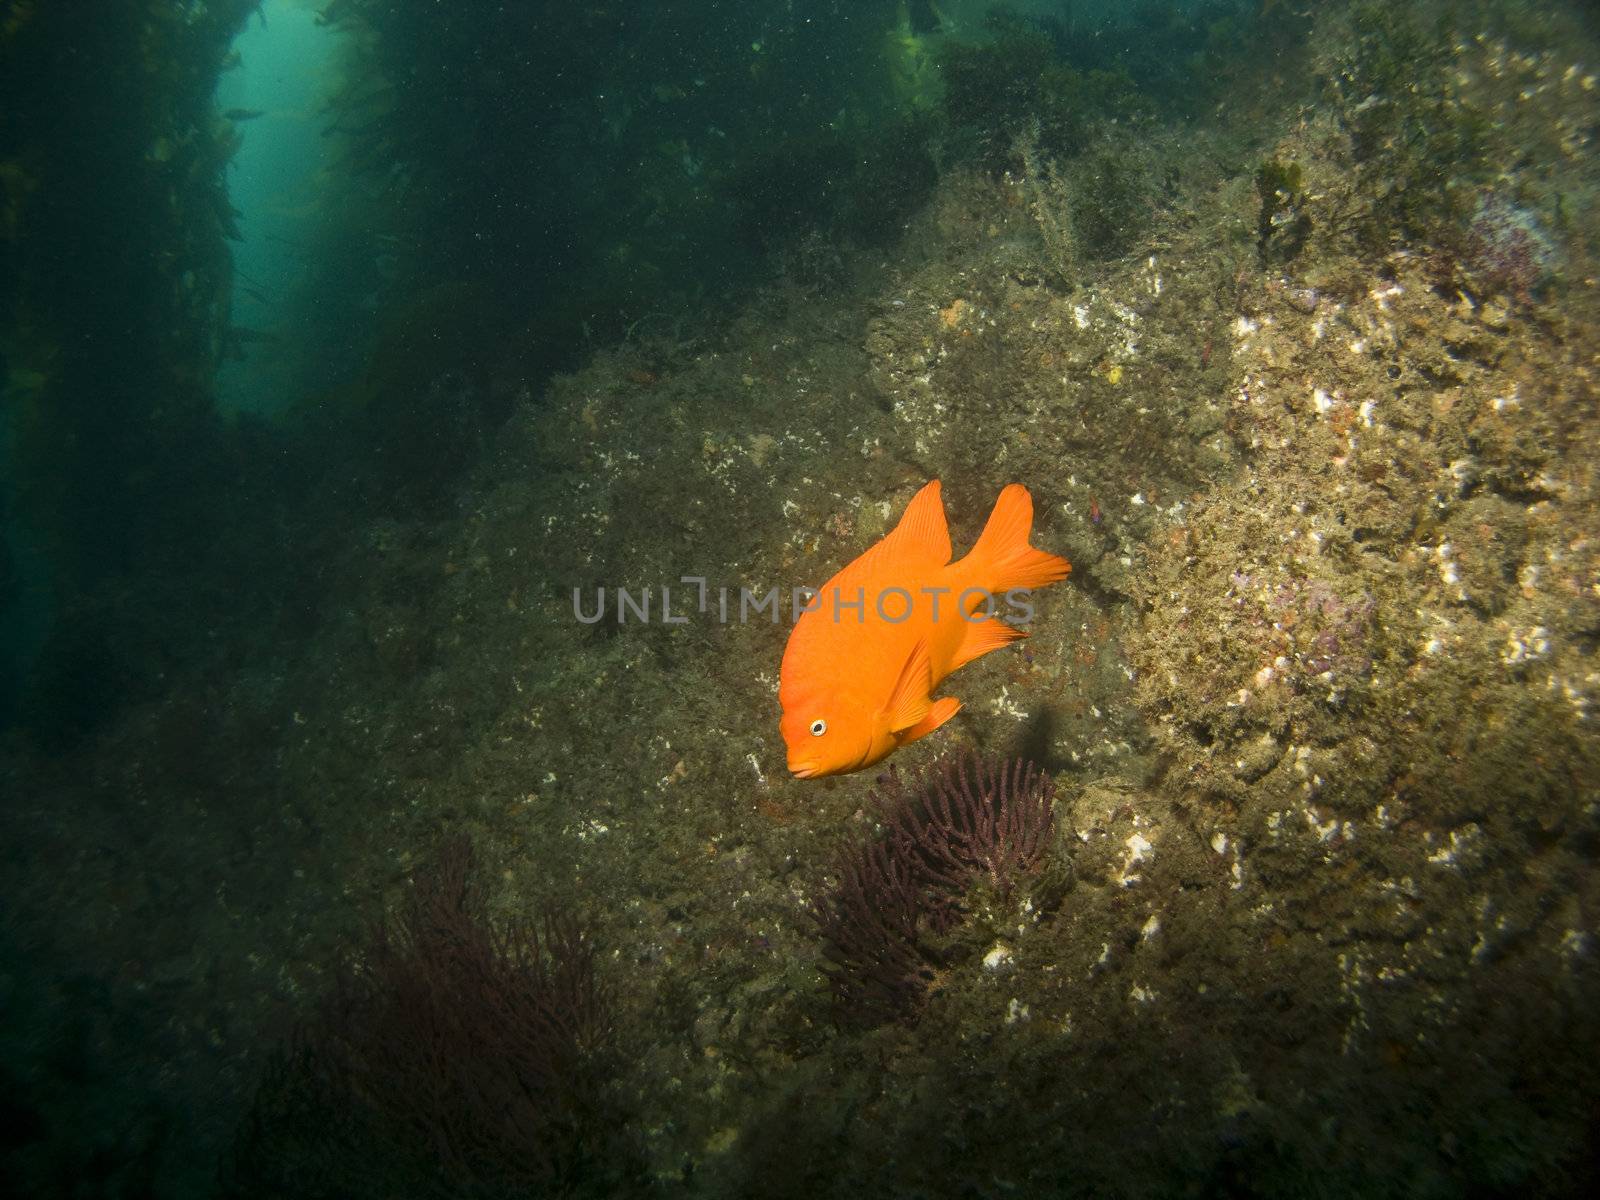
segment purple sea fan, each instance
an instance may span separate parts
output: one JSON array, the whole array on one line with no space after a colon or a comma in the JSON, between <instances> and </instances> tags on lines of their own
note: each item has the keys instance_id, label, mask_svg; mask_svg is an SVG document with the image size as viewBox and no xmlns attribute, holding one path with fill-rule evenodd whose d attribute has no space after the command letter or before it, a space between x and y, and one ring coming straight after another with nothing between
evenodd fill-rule
<instances>
[{"instance_id":1,"label":"purple sea fan","mask_svg":"<svg viewBox=\"0 0 1600 1200\"><path fill-rule=\"evenodd\" d=\"M882 833L845 850L840 863L838 884L814 907L838 1024L872 1026L891 1019L914 1020L942 963L934 939L950 931L964 917L968 889L981 882L1005 898L1021 878L1038 870L1048 854L1054 836L1053 781L1036 766L1019 760L990 762L968 755L944 761L908 786L892 767L871 796L882 825Z\"/></svg>"},{"instance_id":2,"label":"purple sea fan","mask_svg":"<svg viewBox=\"0 0 1600 1200\"><path fill-rule=\"evenodd\" d=\"M551 914L536 922L491 923L469 841L452 839L417 879L394 923L377 928L363 961L345 985L354 1020L330 1027L328 1048L352 1095L361 1097L387 1127L430 1147L441 1168L454 1177L493 1187L536 1187L564 1173L587 1149L572 1137L570 1114L591 1105L587 1073L613 1036L610 1000L595 976L593 945L571 914Z\"/></svg>"},{"instance_id":3,"label":"purple sea fan","mask_svg":"<svg viewBox=\"0 0 1600 1200\"><path fill-rule=\"evenodd\" d=\"M451 839L417 874L395 917L378 926L341 974L334 995L270 1068L237 1143L224 1195L233 1200L263 1196L466 1195L488 1197L557 1193L571 1180L621 1173L631 1160L607 1081L615 1069L613 1009L609 992L596 975L594 946L574 917L562 913L534 921L492 921L468 839Z\"/></svg>"},{"instance_id":4,"label":"purple sea fan","mask_svg":"<svg viewBox=\"0 0 1600 1200\"><path fill-rule=\"evenodd\" d=\"M926 890L956 900L976 875L984 878L998 894L1007 895L1017 875L1035 869L1049 848L1054 828L1054 782L1035 765L1021 760L988 762L973 755L961 755L937 766L913 788L905 788L894 768L877 796L882 820L891 841L901 843L908 858L915 862Z\"/></svg>"},{"instance_id":5,"label":"purple sea fan","mask_svg":"<svg viewBox=\"0 0 1600 1200\"><path fill-rule=\"evenodd\" d=\"M875 1026L891 1019L908 1017L920 1009L934 975L934 966L919 944L919 926L936 915L917 879L916 865L893 841L879 838L851 848L841 857L838 885L814 907L836 1021L841 1025Z\"/></svg>"}]
</instances>

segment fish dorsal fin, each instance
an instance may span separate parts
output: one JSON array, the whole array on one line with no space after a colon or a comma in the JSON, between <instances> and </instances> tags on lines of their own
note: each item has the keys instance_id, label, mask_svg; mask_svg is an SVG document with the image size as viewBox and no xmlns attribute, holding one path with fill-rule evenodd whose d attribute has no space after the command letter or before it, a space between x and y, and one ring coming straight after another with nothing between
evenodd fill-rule
<instances>
[{"instance_id":1,"label":"fish dorsal fin","mask_svg":"<svg viewBox=\"0 0 1600 1200\"><path fill-rule=\"evenodd\" d=\"M927 716L931 706L931 664L926 643L919 638L905 662L884 710L887 716L888 730L898 732L915 726Z\"/></svg>"},{"instance_id":2,"label":"fish dorsal fin","mask_svg":"<svg viewBox=\"0 0 1600 1200\"><path fill-rule=\"evenodd\" d=\"M895 528L859 558L853 566L862 570L875 570L889 564L918 567L942 567L950 561L952 548L942 500L940 480L933 480L920 489L910 502Z\"/></svg>"}]
</instances>

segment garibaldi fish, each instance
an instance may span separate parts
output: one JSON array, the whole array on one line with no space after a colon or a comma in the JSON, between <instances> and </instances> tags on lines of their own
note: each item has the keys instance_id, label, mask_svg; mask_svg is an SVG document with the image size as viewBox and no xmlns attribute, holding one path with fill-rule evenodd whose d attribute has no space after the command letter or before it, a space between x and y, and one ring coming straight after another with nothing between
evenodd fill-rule
<instances>
[{"instance_id":1,"label":"garibaldi fish","mask_svg":"<svg viewBox=\"0 0 1600 1200\"><path fill-rule=\"evenodd\" d=\"M1030 493L1021 484L1011 483L1001 493L972 551L955 562L937 479L916 493L895 529L830 579L797 621L788 642L780 672L781 727L790 771L803 779L859 771L942 726L960 710L961 701L931 694L949 674L984 654L1027 635L993 614L997 597L1058 582L1071 572L1068 560L1029 546L1033 509Z\"/></svg>"}]
</instances>

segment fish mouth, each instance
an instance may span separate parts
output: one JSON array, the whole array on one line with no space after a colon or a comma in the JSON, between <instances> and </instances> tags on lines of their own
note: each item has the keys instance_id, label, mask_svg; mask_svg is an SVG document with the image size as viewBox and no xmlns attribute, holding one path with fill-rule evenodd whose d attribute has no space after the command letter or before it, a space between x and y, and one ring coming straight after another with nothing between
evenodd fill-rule
<instances>
[{"instance_id":1,"label":"fish mouth","mask_svg":"<svg viewBox=\"0 0 1600 1200\"><path fill-rule=\"evenodd\" d=\"M803 761L797 762L791 761L788 765L791 774L798 778L804 779L814 777L819 774L820 770L817 763L810 761Z\"/></svg>"}]
</instances>

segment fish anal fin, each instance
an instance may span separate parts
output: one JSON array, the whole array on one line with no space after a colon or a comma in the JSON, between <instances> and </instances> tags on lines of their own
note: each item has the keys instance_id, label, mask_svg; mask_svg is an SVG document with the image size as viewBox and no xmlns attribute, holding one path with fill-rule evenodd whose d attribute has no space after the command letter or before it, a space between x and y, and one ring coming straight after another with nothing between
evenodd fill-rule
<instances>
[{"instance_id":1,"label":"fish anal fin","mask_svg":"<svg viewBox=\"0 0 1600 1200\"><path fill-rule=\"evenodd\" d=\"M897 733L915 726L927 716L931 706L931 662L925 641L918 640L902 668L900 675L885 707L888 730Z\"/></svg>"},{"instance_id":2,"label":"fish anal fin","mask_svg":"<svg viewBox=\"0 0 1600 1200\"><path fill-rule=\"evenodd\" d=\"M933 702L926 716L915 725L902 732L899 736L901 745L909 744L931 733L954 717L962 707L961 701L951 697L945 697Z\"/></svg>"},{"instance_id":3,"label":"fish anal fin","mask_svg":"<svg viewBox=\"0 0 1600 1200\"><path fill-rule=\"evenodd\" d=\"M989 652L1026 637L1026 631L1006 623L995 617L968 624L962 641L952 659L951 672Z\"/></svg>"}]
</instances>

